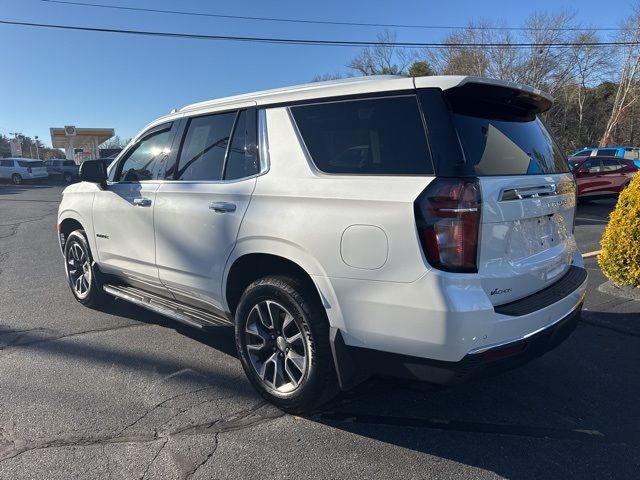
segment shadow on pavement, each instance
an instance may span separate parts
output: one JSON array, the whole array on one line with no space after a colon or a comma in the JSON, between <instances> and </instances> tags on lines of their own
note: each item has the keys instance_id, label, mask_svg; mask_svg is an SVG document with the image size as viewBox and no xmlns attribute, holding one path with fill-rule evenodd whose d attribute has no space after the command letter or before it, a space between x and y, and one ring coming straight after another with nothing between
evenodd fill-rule
<instances>
[{"instance_id":1,"label":"shadow on pavement","mask_svg":"<svg viewBox=\"0 0 640 480\"><path fill-rule=\"evenodd\" d=\"M605 225L608 223L608 219L611 212L614 208L616 204L616 199L603 199L605 200L582 201L577 205L576 216L575 226L580 226L599 225L597 224Z\"/></svg>"}]
</instances>

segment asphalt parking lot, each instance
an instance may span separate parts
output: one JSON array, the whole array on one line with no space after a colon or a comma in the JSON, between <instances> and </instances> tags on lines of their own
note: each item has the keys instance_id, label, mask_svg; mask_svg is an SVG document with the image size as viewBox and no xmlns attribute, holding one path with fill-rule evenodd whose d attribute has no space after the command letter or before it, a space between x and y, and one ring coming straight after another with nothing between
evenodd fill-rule
<instances>
[{"instance_id":1,"label":"asphalt parking lot","mask_svg":"<svg viewBox=\"0 0 640 480\"><path fill-rule=\"evenodd\" d=\"M560 348L517 370L450 390L422 384L374 379L341 396L323 412L305 418L286 415L263 401L250 387L235 356L232 331L226 327L203 334L126 303L115 302L100 311L87 309L75 302L65 282L62 260L56 242L55 219L62 186L0 184L0 479L77 479L272 478L502 478L525 479L554 478L639 478L640 463L640 302L612 297L597 290L605 280L592 257L586 260L591 278L582 323ZM614 202L601 201L579 206L576 235L582 251L597 250L599 237Z\"/></svg>"}]
</instances>

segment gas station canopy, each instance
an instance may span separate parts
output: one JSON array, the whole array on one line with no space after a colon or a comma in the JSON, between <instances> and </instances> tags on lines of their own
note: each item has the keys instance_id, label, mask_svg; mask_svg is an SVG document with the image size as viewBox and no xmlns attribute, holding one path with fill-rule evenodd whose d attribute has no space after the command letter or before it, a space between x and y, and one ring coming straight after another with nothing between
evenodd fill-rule
<instances>
[{"instance_id":1,"label":"gas station canopy","mask_svg":"<svg viewBox=\"0 0 640 480\"><path fill-rule=\"evenodd\" d=\"M67 159L73 160L77 163L82 163L83 160L99 158L99 145L114 136L115 132L113 128L77 128L73 126L66 126L62 128L50 128L52 147L64 149Z\"/></svg>"}]
</instances>

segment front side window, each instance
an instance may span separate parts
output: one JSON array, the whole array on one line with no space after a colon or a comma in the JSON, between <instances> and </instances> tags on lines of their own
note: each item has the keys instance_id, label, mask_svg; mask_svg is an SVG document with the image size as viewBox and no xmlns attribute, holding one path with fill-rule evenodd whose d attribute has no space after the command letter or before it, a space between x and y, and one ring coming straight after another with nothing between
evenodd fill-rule
<instances>
[{"instance_id":1,"label":"front side window","mask_svg":"<svg viewBox=\"0 0 640 480\"><path fill-rule=\"evenodd\" d=\"M319 170L328 173L379 175L426 175L434 173L425 131L416 96L411 95L403 96L331 102L291 107L291 112L313 162Z\"/></svg>"},{"instance_id":2,"label":"front side window","mask_svg":"<svg viewBox=\"0 0 640 480\"><path fill-rule=\"evenodd\" d=\"M224 163L227 148L236 116L236 112L223 113L192 118L189 121L181 149L175 174L175 179L179 180L204 181L214 181L222 179Z\"/></svg>"},{"instance_id":3,"label":"front side window","mask_svg":"<svg viewBox=\"0 0 640 480\"><path fill-rule=\"evenodd\" d=\"M123 182L137 182L147 180L152 180L155 169L158 164L169 152L170 147L169 143L171 136L170 126L169 128L155 132L143 138L127 155L124 161L121 165L116 181Z\"/></svg>"},{"instance_id":4,"label":"front side window","mask_svg":"<svg viewBox=\"0 0 640 480\"><path fill-rule=\"evenodd\" d=\"M64 161L63 164L63 166L69 167L70 165L71 167L76 166L76 165L74 161Z\"/></svg>"}]
</instances>

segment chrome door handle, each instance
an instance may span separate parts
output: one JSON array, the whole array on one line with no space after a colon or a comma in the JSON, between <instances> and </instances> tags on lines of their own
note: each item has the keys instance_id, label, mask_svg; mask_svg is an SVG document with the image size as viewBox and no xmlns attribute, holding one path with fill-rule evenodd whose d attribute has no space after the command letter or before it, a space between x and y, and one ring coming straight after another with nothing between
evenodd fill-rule
<instances>
[{"instance_id":1,"label":"chrome door handle","mask_svg":"<svg viewBox=\"0 0 640 480\"><path fill-rule=\"evenodd\" d=\"M234 203L226 202L211 202L209 205L209 209L213 210L218 213L234 212L236 210L236 206Z\"/></svg>"},{"instance_id":2,"label":"chrome door handle","mask_svg":"<svg viewBox=\"0 0 640 480\"><path fill-rule=\"evenodd\" d=\"M151 199L145 198L134 198L133 200L133 204L137 206L141 206L143 207L150 206L152 202L151 203Z\"/></svg>"}]
</instances>

